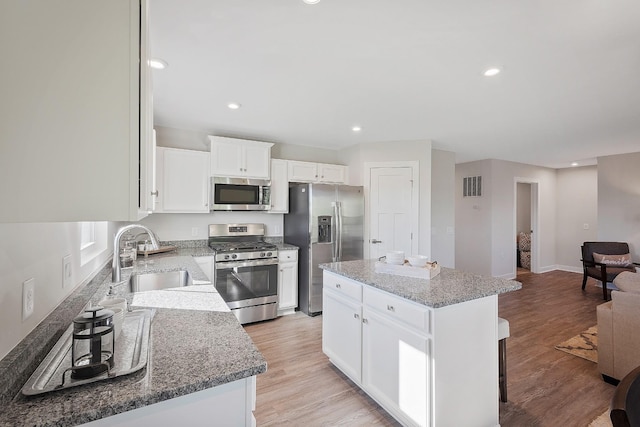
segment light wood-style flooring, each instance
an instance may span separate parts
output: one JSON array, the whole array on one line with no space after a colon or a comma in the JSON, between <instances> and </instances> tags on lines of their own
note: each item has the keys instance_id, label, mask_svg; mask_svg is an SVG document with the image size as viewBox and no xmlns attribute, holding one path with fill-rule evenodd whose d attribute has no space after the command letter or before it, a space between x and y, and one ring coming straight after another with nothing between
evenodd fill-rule
<instances>
[{"instance_id":1,"label":"light wood-style flooring","mask_svg":"<svg viewBox=\"0 0 640 427\"><path fill-rule=\"evenodd\" d=\"M596 305L603 303L601 290L590 280L584 293L581 289L582 274L557 271L541 274L520 271L518 278L524 289L499 296L499 315L510 321L511 336L507 341L508 371L508 403L500 403L500 422L503 427L518 426L570 426L585 427L607 409L615 387L603 382L595 363L555 350L554 346L596 324ZM311 317L298 313L270 321L249 325L244 327L268 362L268 371L257 378L257 407L255 413L258 426L398 426L390 416L331 364L321 350L322 316Z\"/></svg>"}]
</instances>

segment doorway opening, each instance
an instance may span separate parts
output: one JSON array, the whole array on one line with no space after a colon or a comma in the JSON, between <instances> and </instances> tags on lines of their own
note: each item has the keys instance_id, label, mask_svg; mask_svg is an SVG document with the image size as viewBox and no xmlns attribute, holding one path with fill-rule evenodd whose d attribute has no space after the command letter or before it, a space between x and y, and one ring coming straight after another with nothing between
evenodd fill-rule
<instances>
[{"instance_id":1,"label":"doorway opening","mask_svg":"<svg viewBox=\"0 0 640 427\"><path fill-rule=\"evenodd\" d=\"M514 231L513 240L515 247L516 258L515 269L515 275L522 274L539 272L538 231L538 182L521 178L516 178L515 182Z\"/></svg>"}]
</instances>

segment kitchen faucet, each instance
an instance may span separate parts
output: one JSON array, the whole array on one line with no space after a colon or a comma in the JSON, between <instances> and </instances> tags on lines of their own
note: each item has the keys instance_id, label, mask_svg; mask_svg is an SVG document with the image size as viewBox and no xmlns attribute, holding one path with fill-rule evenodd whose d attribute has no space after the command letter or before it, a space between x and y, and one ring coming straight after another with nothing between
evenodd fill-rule
<instances>
[{"instance_id":1,"label":"kitchen faucet","mask_svg":"<svg viewBox=\"0 0 640 427\"><path fill-rule=\"evenodd\" d=\"M152 246L152 250L156 250L159 249L159 243L156 234L146 226L139 224L130 224L120 228L116 234L114 240L112 270L112 282L117 283L121 281L120 251L120 242L122 235L128 231L136 228L140 228L146 231L150 238Z\"/></svg>"}]
</instances>

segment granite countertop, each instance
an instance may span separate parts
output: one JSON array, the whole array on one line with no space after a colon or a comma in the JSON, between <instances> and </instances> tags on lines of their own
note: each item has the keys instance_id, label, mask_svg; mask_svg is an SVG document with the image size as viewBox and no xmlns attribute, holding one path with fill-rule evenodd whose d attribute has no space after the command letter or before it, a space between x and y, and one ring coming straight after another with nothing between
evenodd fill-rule
<instances>
[{"instance_id":1,"label":"granite countertop","mask_svg":"<svg viewBox=\"0 0 640 427\"><path fill-rule=\"evenodd\" d=\"M147 259L140 258L133 269L122 269L122 278L127 281L132 273L160 272L187 269L194 280L194 286L128 294L124 285L114 288L117 294L126 296L132 306L156 308L151 329L149 362L145 368L130 375L31 397L23 396L19 390L23 384L74 317L88 301L96 303L105 296L111 283L110 268L106 266L94 280L68 298L0 363L0 374L5 384L0 385L1 410L0 415L0 426L71 426L91 421L266 372L266 361L195 261L191 256L177 256L174 252L172 256L151 256Z\"/></svg>"},{"instance_id":2,"label":"granite countertop","mask_svg":"<svg viewBox=\"0 0 640 427\"><path fill-rule=\"evenodd\" d=\"M522 285L518 281L490 277L467 273L442 267L440 274L429 280L375 272L375 260L350 261L321 264L321 268L326 270L407 299L434 308L438 308L488 296L499 294L521 289Z\"/></svg>"}]
</instances>

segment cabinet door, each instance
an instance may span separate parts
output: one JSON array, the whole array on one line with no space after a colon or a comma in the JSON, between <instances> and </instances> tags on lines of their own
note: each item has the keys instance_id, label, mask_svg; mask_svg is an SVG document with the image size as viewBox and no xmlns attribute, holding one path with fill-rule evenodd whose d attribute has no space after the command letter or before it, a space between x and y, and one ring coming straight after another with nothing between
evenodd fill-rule
<instances>
[{"instance_id":1,"label":"cabinet door","mask_svg":"<svg viewBox=\"0 0 640 427\"><path fill-rule=\"evenodd\" d=\"M141 36L146 29L146 1L134 0L38 2L0 1L0 13L3 17L0 44L3 62L0 89L4 103L0 131L1 150L0 161L0 222L109 221L134 221L138 219L140 205L139 182L144 179L146 163L140 156L141 145L145 147L150 136L150 128L143 134L140 126L147 127L149 89L140 67L147 70L146 46ZM53 68L41 64L56 64Z\"/></svg>"},{"instance_id":2,"label":"cabinet door","mask_svg":"<svg viewBox=\"0 0 640 427\"><path fill-rule=\"evenodd\" d=\"M387 409L393 412L408 425L426 426L430 425L431 403L430 388L431 378L430 339L406 328L383 315L370 309L365 305L363 311L363 349L362 384L364 389Z\"/></svg>"},{"instance_id":3,"label":"cabinet door","mask_svg":"<svg viewBox=\"0 0 640 427\"><path fill-rule=\"evenodd\" d=\"M330 358L333 363L355 382L360 384L362 372L362 341L361 304L343 297L328 287L324 287L323 297L322 336L322 342L323 352Z\"/></svg>"},{"instance_id":4,"label":"cabinet door","mask_svg":"<svg viewBox=\"0 0 640 427\"><path fill-rule=\"evenodd\" d=\"M293 161L289 160L288 163L288 180L291 182L315 182L317 179L317 164L310 162Z\"/></svg>"},{"instance_id":5,"label":"cabinet door","mask_svg":"<svg viewBox=\"0 0 640 427\"><path fill-rule=\"evenodd\" d=\"M244 144L244 175L249 178L268 179L270 178L270 153L272 144L259 142L248 141L248 142Z\"/></svg>"},{"instance_id":6,"label":"cabinet door","mask_svg":"<svg viewBox=\"0 0 640 427\"><path fill-rule=\"evenodd\" d=\"M297 262L285 262L279 264L278 291L278 311L287 310L291 311L297 307L298 303L298 296L297 287L298 283L297 276Z\"/></svg>"},{"instance_id":7,"label":"cabinet door","mask_svg":"<svg viewBox=\"0 0 640 427\"><path fill-rule=\"evenodd\" d=\"M163 153L158 157L162 159L162 188L163 194L159 196L162 202L161 212L177 212L188 213L209 212L208 199L209 165L209 153L205 152L167 148L157 148Z\"/></svg>"},{"instance_id":8,"label":"cabinet door","mask_svg":"<svg viewBox=\"0 0 640 427\"><path fill-rule=\"evenodd\" d=\"M325 182L345 184L346 180L346 172L347 168L341 165L325 164L318 164L318 182Z\"/></svg>"},{"instance_id":9,"label":"cabinet door","mask_svg":"<svg viewBox=\"0 0 640 427\"><path fill-rule=\"evenodd\" d=\"M289 192L287 175L288 177L288 166L286 160L272 159L271 162L271 209L267 212L272 213L288 213L288 200Z\"/></svg>"},{"instance_id":10,"label":"cabinet door","mask_svg":"<svg viewBox=\"0 0 640 427\"><path fill-rule=\"evenodd\" d=\"M232 177L245 177L245 171L243 147L238 141L231 138L214 137L210 137L211 141L211 172L212 176Z\"/></svg>"}]
</instances>

